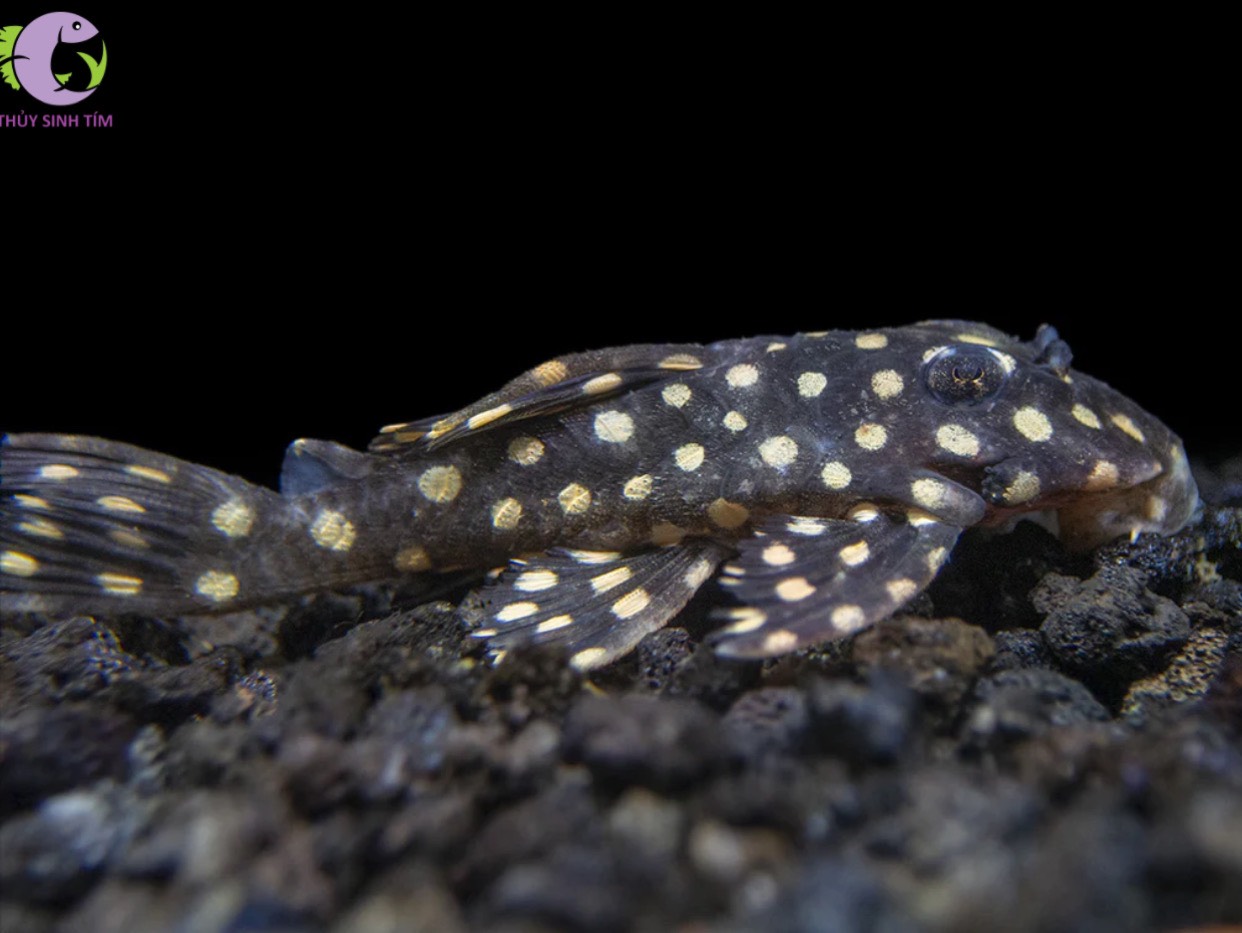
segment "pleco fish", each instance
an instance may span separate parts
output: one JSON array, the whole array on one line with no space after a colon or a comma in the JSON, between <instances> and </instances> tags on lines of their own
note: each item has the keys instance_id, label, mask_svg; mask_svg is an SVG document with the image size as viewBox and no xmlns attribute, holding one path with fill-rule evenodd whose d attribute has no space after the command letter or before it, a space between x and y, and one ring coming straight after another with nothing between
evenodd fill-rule
<instances>
[{"instance_id":1,"label":"pleco fish","mask_svg":"<svg viewBox=\"0 0 1242 933\"><path fill-rule=\"evenodd\" d=\"M965 527L1006 525L1022 513L1054 513L1067 546L1082 551L1122 535L1175 532L1188 522L1199 501L1181 443L1163 424L1103 383L1070 369L1070 349L1049 326L1024 343L980 323L937 321L899 328L732 340L706 345L636 345L566 356L541 364L475 404L448 416L385 427L365 454L326 441L296 440L287 451L279 494L211 469L115 442L80 436L9 435L0 449L0 574L6 611L181 614L227 611L318 590L436 570L509 566L483 593L492 622L474 633L497 652L526 641L560 644L580 670L608 664L666 623L717 573L739 602L711 639L722 655L764 658L855 632L899 609L933 580Z\"/></svg>"}]
</instances>

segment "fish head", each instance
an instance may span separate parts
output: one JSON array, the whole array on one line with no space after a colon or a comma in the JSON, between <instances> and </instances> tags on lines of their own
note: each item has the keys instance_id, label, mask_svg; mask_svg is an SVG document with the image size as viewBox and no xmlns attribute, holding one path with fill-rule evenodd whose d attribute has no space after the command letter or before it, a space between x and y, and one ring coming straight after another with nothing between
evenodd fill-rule
<instances>
[{"instance_id":1,"label":"fish head","mask_svg":"<svg viewBox=\"0 0 1242 933\"><path fill-rule=\"evenodd\" d=\"M1059 536L1070 549L1083 552L1113 539L1148 532L1170 535L1188 524L1200 501L1180 438L1159 419L1104 382L1071 368L1071 350L1052 327L1042 325L1032 341L1019 341L985 325L961 321L931 321L914 328L920 345L911 412L922 426L922 465L975 490L988 505L983 524L1001 525L1027 513L1054 513Z\"/></svg>"},{"instance_id":2,"label":"fish head","mask_svg":"<svg viewBox=\"0 0 1242 933\"><path fill-rule=\"evenodd\" d=\"M76 44L89 41L99 34L98 29L88 20L74 13L59 12L46 15L57 28L60 42L67 44Z\"/></svg>"}]
</instances>

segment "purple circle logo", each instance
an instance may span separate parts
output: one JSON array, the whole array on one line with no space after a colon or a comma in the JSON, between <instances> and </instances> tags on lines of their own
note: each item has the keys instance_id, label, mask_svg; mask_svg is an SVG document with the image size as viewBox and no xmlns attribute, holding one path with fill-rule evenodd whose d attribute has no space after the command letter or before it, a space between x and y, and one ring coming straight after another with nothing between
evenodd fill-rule
<instances>
[{"instance_id":1,"label":"purple circle logo","mask_svg":"<svg viewBox=\"0 0 1242 933\"><path fill-rule=\"evenodd\" d=\"M85 18L69 12L55 12L40 16L25 26L0 26L0 78L15 90L24 90L43 103L58 106L74 105L90 97L102 81L107 65L107 50L97 28Z\"/></svg>"}]
</instances>

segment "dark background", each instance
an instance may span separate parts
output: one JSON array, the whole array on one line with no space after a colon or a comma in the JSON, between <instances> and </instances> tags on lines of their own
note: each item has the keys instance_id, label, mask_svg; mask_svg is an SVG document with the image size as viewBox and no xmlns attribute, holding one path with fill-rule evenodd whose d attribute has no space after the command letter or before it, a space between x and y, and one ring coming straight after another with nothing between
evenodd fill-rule
<instances>
[{"instance_id":1,"label":"dark background","mask_svg":"<svg viewBox=\"0 0 1242 933\"><path fill-rule=\"evenodd\" d=\"M225 8L134 13L118 4L76 3L108 41L109 69L91 108L115 115L112 130L4 130L4 164L20 169L11 215L42 229L7 239L0 430L85 432L123 439L274 482L285 443L303 435L363 445L381 424L450 411L556 353L641 341L706 341L753 334L888 325L935 317L976 318L1027 338L1043 320L1055 324L1076 351L1075 365L1113 384L1182 432L1192 456L1219 457L1242 449L1237 382L1236 191L1210 52L1129 47L1104 27L1046 41L928 44L917 22L860 30L848 24L582 21L491 13L454 22L352 9L332 18ZM1 18L21 23L50 8L19 5Z\"/></svg>"}]
</instances>

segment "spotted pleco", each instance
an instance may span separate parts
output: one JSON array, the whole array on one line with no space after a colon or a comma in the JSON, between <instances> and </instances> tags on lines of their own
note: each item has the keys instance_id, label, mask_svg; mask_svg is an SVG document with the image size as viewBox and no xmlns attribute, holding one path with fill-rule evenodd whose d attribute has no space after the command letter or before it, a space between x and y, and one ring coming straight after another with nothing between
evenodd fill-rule
<instances>
[{"instance_id":1,"label":"spotted pleco","mask_svg":"<svg viewBox=\"0 0 1242 933\"><path fill-rule=\"evenodd\" d=\"M0 449L0 576L6 611L180 614L226 611L321 590L415 573L507 566L482 592L490 621L475 633L496 654L524 641L555 643L583 670L607 664L668 621L713 577L735 598L711 640L723 655L764 658L856 632L899 609L933 580L966 527L1005 525L1030 512L1053 516L1068 547L1082 551L1122 535L1175 532L1188 521L1198 501L1181 443L1164 425L1103 383L1070 369L1070 350L1050 327L1023 343L982 324L937 320L907 327L731 340L708 345L634 345L561 357L542 364L460 412L386 426L364 454L327 441L299 440L288 448L279 493L211 469L116 442L68 435L10 434Z\"/></svg>"}]
</instances>

